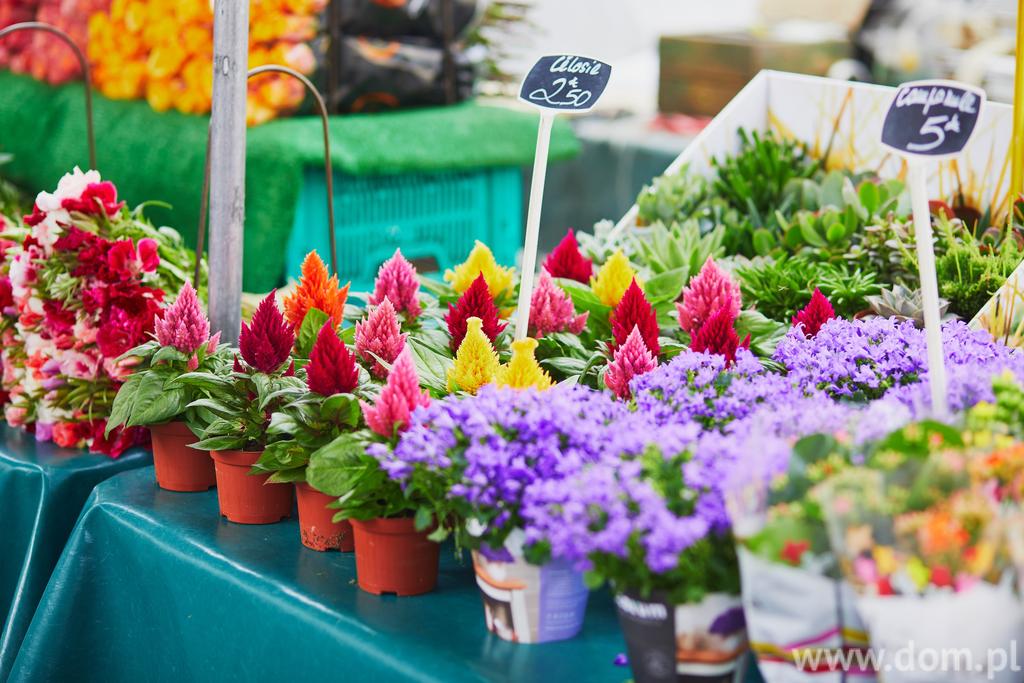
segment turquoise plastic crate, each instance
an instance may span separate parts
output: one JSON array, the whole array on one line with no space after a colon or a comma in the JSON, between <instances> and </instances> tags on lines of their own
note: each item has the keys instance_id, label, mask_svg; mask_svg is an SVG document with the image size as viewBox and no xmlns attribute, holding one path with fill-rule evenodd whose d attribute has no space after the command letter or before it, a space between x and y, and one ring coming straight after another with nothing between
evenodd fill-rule
<instances>
[{"instance_id":1,"label":"turquoise plastic crate","mask_svg":"<svg viewBox=\"0 0 1024 683\"><path fill-rule=\"evenodd\" d=\"M339 270L342 282L351 280L352 291L370 291L379 266L398 249L424 273L440 278L443 270L463 261L476 239L486 242L502 265L512 265L523 240L521 173L517 167L419 174L356 176L334 173L335 212ZM321 170L307 168L287 249L287 277L298 278L302 261L309 250L316 249L329 264L325 178Z\"/></svg>"}]
</instances>

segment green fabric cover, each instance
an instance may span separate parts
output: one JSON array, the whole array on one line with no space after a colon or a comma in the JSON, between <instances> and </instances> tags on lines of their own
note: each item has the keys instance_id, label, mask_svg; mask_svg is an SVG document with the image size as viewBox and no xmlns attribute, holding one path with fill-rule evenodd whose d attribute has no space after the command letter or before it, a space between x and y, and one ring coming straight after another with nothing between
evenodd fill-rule
<instances>
[{"instance_id":1,"label":"green fabric cover","mask_svg":"<svg viewBox=\"0 0 1024 683\"><path fill-rule=\"evenodd\" d=\"M50 443L37 443L32 434L0 424L0 614L4 628L0 634L0 682L6 679L47 582L85 501L97 483L117 473L150 464L151 456L147 449L134 449L115 459L100 455L59 448Z\"/></svg>"},{"instance_id":2,"label":"green fabric cover","mask_svg":"<svg viewBox=\"0 0 1024 683\"><path fill-rule=\"evenodd\" d=\"M353 174L410 173L530 165L534 155L538 116L469 102L450 107L417 109L390 113L331 117L332 161L335 171ZM153 199L173 204L173 210L151 207L147 212L153 221L175 227L194 245L200 199L208 117L155 112L143 101L112 101L97 95L94 100L98 163L104 177L115 182L130 206ZM295 117L251 128L248 133L244 286L247 291L267 291L278 284L284 274L284 250L293 222L305 166L323 167L322 126L318 117ZM77 164L85 169L88 159L83 91L79 83L55 88L25 76L0 71L0 152L14 153L14 160L1 171L32 192L52 189L61 175ZM550 156L553 161L576 154L579 144L568 125L560 119L553 135Z\"/></svg>"}]
</instances>

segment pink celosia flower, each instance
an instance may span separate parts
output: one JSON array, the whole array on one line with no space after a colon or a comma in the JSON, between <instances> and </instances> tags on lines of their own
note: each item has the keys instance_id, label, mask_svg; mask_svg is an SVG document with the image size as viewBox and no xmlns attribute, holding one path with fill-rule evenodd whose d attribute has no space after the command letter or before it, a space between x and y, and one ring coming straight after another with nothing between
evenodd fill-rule
<instances>
[{"instance_id":1,"label":"pink celosia flower","mask_svg":"<svg viewBox=\"0 0 1024 683\"><path fill-rule=\"evenodd\" d=\"M196 292L187 281L183 286L175 302L164 310L163 316L155 320L154 326L156 338L161 345L172 347L186 354L192 354L208 342L210 329L209 321L203 311Z\"/></svg>"},{"instance_id":2,"label":"pink celosia flower","mask_svg":"<svg viewBox=\"0 0 1024 683\"><path fill-rule=\"evenodd\" d=\"M421 390L413 359L409 349L405 347L397 358L388 376L387 382L375 404L371 406L365 402L360 402L367 425L376 433L389 439L409 425L411 413L418 407L430 405L429 393Z\"/></svg>"},{"instance_id":3,"label":"pink celosia flower","mask_svg":"<svg viewBox=\"0 0 1024 683\"><path fill-rule=\"evenodd\" d=\"M371 311L366 321L355 323L355 344L357 353L364 362L371 364L370 373L382 378L388 375L388 371L380 361L390 364L398 357L405 344L405 336L401 332L395 308L386 296L379 305Z\"/></svg>"},{"instance_id":4,"label":"pink celosia flower","mask_svg":"<svg viewBox=\"0 0 1024 683\"><path fill-rule=\"evenodd\" d=\"M546 271L542 271L531 299L529 323L532 337L539 338L544 335L567 330L574 334L579 334L585 326L589 313L576 315L571 298L557 285Z\"/></svg>"},{"instance_id":5,"label":"pink celosia flower","mask_svg":"<svg viewBox=\"0 0 1024 683\"><path fill-rule=\"evenodd\" d=\"M676 304L681 327L692 336L699 330L710 317L720 309L725 308L729 317L734 320L739 314L741 303L740 286L715 264L710 256L699 273L691 279L689 285L685 287L682 296L682 302Z\"/></svg>"},{"instance_id":6,"label":"pink celosia flower","mask_svg":"<svg viewBox=\"0 0 1024 683\"><path fill-rule=\"evenodd\" d=\"M408 319L415 319L423 311L418 299L419 281L415 268L402 254L400 249L396 249L395 254L379 268L374 290L369 299L370 305L380 305L385 298L390 300L397 311L405 313Z\"/></svg>"},{"instance_id":7,"label":"pink celosia flower","mask_svg":"<svg viewBox=\"0 0 1024 683\"><path fill-rule=\"evenodd\" d=\"M609 363L605 375L605 384L618 398L627 399L631 398L630 381L635 377L651 371L657 366L657 360L648 348L638 327L634 326L624 343L614 353L613 360Z\"/></svg>"}]
</instances>

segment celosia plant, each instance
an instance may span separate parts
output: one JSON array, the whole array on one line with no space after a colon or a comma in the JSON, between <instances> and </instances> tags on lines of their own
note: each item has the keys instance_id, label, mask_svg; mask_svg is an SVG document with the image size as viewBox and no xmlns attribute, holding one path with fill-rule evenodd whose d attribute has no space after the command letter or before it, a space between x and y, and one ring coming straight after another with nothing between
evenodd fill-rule
<instances>
[{"instance_id":1,"label":"celosia plant","mask_svg":"<svg viewBox=\"0 0 1024 683\"><path fill-rule=\"evenodd\" d=\"M546 258L543 264L543 268L551 277L571 279L584 284L588 283L593 273L593 265L591 260L584 257L581 253L573 231L569 229L565 236Z\"/></svg>"},{"instance_id":2,"label":"celosia plant","mask_svg":"<svg viewBox=\"0 0 1024 683\"><path fill-rule=\"evenodd\" d=\"M638 327L634 326L624 343L614 351L612 361L608 364L604 377L605 385L618 397L622 399L628 399L632 397L632 391L629 385L633 378L649 372L656 368L657 360L645 343L642 335Z\"/></svg>"},{"instance_id":3,"label":"celosia plant","mask_svg":"<svg viewBox=\"0 0 1024 683\"><path fill-rule=\"evenodd\" d=\"M618 249L600 269L595 277L591 278L590 283L593 292L604 305L611 307L617 306L630 285L638 276L630 264L628 258Z\"/></svg>"},{"instance_id":4,"label":"celosia plant","mask_svg":"<svg viewBox=\"0 0 1024 683\"><path fill-rule=\"evenodd\" d=\"M739 316L741 305L741 294L739 285L715 264L713 259L709 257L699 272L684 289L681 302L677 304L680 326L691 336L696 334L713 315L721 309L725 309L730 319L734 320Z\"/></svg>"},{"instance_id":5,"label":"celosia plant","mask_svg":"<svg viewBox=\"0 0 1024 683\"><path fill-rule=\"evenodd\" d=\"M480 273L455 304L450 304L445 320L451 340L450 347L453 352L458 350L467 332L467 319L474 317L479 318L481 322L481 329L491 342L495 343L499 334L505 329L506 324L499 321L499 312L490 293L484 276Z\"/></svg>"},{"instance_id":6,"label":"celosia plant","mask_svg":"<svg viewBox=\"0 0 1024 683\"><path fill-rule=\"evenodd\" d=\"M547 271L542 271L531 299L529 324L531 332L538 338L548 334L566 331L579 335L585 327L589 312L577 315L571 299L553 280Z\"/></svg>"},{"instance_id":7,"label":"celosia plant","mask_svg":"<svg viewBox=\"0 0 1024 683\"><path fill-rule=\"evenodd\" d=\"M409 426L411 413L417 408L430 405L429 395L420 389L418 378L410 351L406 348L399 356L389 373L386 385L373 405L364 401L361 405L366 422L370 429L386 439L391 439Z\"/></svg>"},{"instance_id":8,"label":"celosia plant","mask_svg":"<svg viewBox=\"0 0 1024 683\"><path fill-rule=\"evenodd\" d=\"M168 228L156 229L144 221L138 211L127 213L112 182L103 181L97 172L76 169L61 179L54 193L41 192L25 221L29 231L21 246L8 254L12 305L18 317L5 351L4 383L11 399L4 412L9 424L16 426L32 424L36 437L70 447L86 445L93 450L115 456L146 437L143 429L106 430L106 422L113 400L136 360L121 355L144 342L153 329L165 291L177 292L182 284L182 273L191 271L194 258L174 231Z\"/></svg>"},{"instance_id":9,"label":"celosia plant","mask_svg":"<svg viewBox=\"0 0 1024 683\"><path fill-rule=\"evenodd\" d=\"M290 358L295 335L276 304L276 292L271 292L260 304L250 323L243 323L239 341L240 358L235 356L232 370L220 373L196 372L183 375L178 381L205 393L207 397L192 402L189 407L200 408L215 417L198 433L202 438L194 447L206 450L237 450L262 451L274 434L268 432L271 422L271 415L288 401L295 391L304 391L307 383L295 375L295 362Z\"/></svg>"},{"instance_id":10,"label":"celosia plant","mask_svg":"<svg viewBox=\"0 0 1024 683\"><path fill-rule=\"evenodd\" d=\"M400 249L396 249L395 254L380 267L369 302L372 305L380 305L385 299L389 299L397 311L405 315L408 322L414 320L422 313L422 307L418 298L419 286L419 279L415 268L402 254Z\"/></svg>"},{"instance_id":11,"label":"celosia plant","mask_svg":"<svg viewBox=\"0 0 1024 683\"><path fill-rule=\"evenodd\" d=\"M815 336L823 325L828 321L836 317L834 309L828 299L816 287L807 306L796 314L792 320L793 327L800 327L806 336L811 337Z\"/></svg>"},{"instance_id":12,"label":"celosia plant","mask_svg":"<svg viewBox=\"0 0 1024 683\"><path fill-rule=\"evenodd\" d=\"M310 311L316 309L326 316L316 317L314 331L319 330L326 318L335 326L341 324L349 288L349 283L340 288L337 275L329 276L326 265L314 250L306 255L301 267L301 275L295 290L284 299L285 318L297 334Z\"/></svg>"},{"instance_id":13,"label":"celosia plant","mask_svg":"<svg viewBox=\"0 0 1024 683\"><path fill-rule=\"evenodd\" d=\"M478 276L482 275L487 283L492 299L499 299L510 295L512 291L514 275L514 269L501 267L496 261L494 256L490 249L480 241L477 241L466 260L454 268L446 271L444 275L445 281L449 282L456 293L461 294L469 289Z\"/></svg>"},{"instance_id":14,"label":"celosia plant","mask_svg":"<svg viewBox=\"0 0 1024 683\"><path fill-rule=\"evenodd\" d=\"M155 338L127 352L123 359L131 361L133 370L115 397L106 429L108 433L118 427L146 426L180 420L199 430L204 426L195 411L187 409L190 402L206 396L197 386L180 382L178 378L189 372L219 373L227 368L231 357L226 345L218 345L220 333L210 337L210 326L197 295L191 285L186 283L173 304L164 308L155 325Z\"/></svg>"},{"instance_id":15,"label":"celosia plant","mask_svg":"<svg viewBox=\"0 0 1024 683\"><path fill-rule=\"evenodd\" d=\"M454 364L447 372L448 392L461 391L473 394L481 387L492 382L496 377L500 366L497 354L487 337L482 330L482 321L478 318L472 317L467 320L467 332L456 354Z\"/></svg>"},{"instance_id":16,"label":"celosia plant","mask_svg":"<svg viewBox=\"0 0 1024 683\"><path fill-rule=\"evenodd\" d=\"M724 356L727 362L734 362L738 349L749 349L751 338L749 334L741 342L734 327L735 321L731 310L727 308L721 308L710 316L696 332L692 335L690 349L696 352L708 352Z\"/></svg>"},{"instance_id":17,"label":"celosia plant","mask_svg":"<svg viewBox=\"0 0 1024 683\"><path fill-rule=\"evenodd\" d=\"M355 344L358 355L369 367L371 373L379 379L388 376L388 370L382 363L392 364L405 346L406 336L401 333L400 324L394 307L389 299L385 297L381 303L371 310L366 321L357 322L355 328Z\"/></svg>"},{"instance_id":18,"label":"celosia plant","mask_svg":"<svg viewBox=\"0 0 1024 683\"><path fill-rule=\"evenodd\" d=\"M533 388L539 390L549 389L554 384L549 374L541 368L534 355L537 347L537 340L528 337L523 339L512 342L512 356L509 362L499 368L495 379L498 386L519 389Z\"/></svg>"},{"instance_id":19,"label":"celosia plant","mask_svg":"<svg viewBox=\"0 0 1024 683\"><path fill-rule=\"evenodd\" d=\"M619 345L623 344L634 329L639 330L641 337L652 355L657 357L660 352L659 329L656 313L634 278L611 315L612 334L615 342L612 346L612 350Z\"/></svg>"}]
</instances>

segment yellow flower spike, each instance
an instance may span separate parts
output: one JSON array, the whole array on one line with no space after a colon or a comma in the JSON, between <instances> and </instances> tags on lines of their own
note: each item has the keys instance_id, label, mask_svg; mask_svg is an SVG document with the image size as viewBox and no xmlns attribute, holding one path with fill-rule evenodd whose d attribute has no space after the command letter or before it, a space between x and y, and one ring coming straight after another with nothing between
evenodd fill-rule
<instances>
[{"instance_id":1,"label":"yellow flower spike","mask_svg":"<svg viewBox=\"0 0 1024 683\"><path fill-rule=\"evenodd\" d=\"M974 555L968 564L968 570L972 576L983 576L991 570L995 560L995 549L992 543L986 541L982 541L976 546Z\"/></svg>"},{"instance_id":2,"label":"yellow flower spike","mask_svg":"<svg viewBox=\"0 0 1024 683\"><path fill-rule=\"evenodd\" d=\"M643 285L636 273L630 265L628 260L621 250L617 250L599 270L597 276L591 278L591 288L600 301L607 306L612 307L617 306L633 279L636 278L639 286Z\"/></svg>"},{"instance_id":3,"label":"yellow flower spike","mask_svg":"<svg viewBox=\"0 0 1024 683\"><path fill-rule=\"evenodd\" d=\"M895 554L892 548L887 546L876 546L872 552L875 563L879 574L887 576L895 572L898 568Z\"/></svg>"},{"instance_id":4,"label":"yellow flower spike","mask_svg":"<svg viewBox=\"0 0 1024 683\"><path fill-rule=\"evenodd\" d=\"M482 320L477 317L469 317L467 321L467 332L457 351L453 367L447 371L447 387L449 392L460 390L473 394L481 387L493 381L500 368L498 357L489 339L482 330Z\"/></svg>"},{"instance_id":5,"label":"yellow flower spike","mask_svg":"<svg viewBox=\"0 0 1024 683\"><path fill-rule=\"evenodd\" d=\"M549 389L554 383L549 374L541 368L534 355L538 344L537 340L532 338L526 338L512 342L512 356L510 362L499 369L497 375L496 382L498 386L522 389L533 387L539 390Z\"/></svg>"},{"instance_id":6,"label":"yellow flower spike","mask_svg":"<svg viewBox=\"0 0 1024 683\"><path fill-rule=\"evenodd\" d=\"M497 263L491 250L480 241L476 241L473 248L465 261L454 268L446 271L444 277L445 281L449 282L458 294L465 292L479 275L483 274L492 298L496 298L505 291L511 292L513 284L514 269L502 267Z\"/></svg>"}]
</instances>

